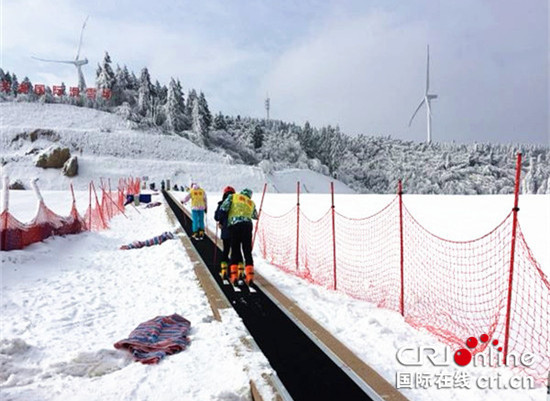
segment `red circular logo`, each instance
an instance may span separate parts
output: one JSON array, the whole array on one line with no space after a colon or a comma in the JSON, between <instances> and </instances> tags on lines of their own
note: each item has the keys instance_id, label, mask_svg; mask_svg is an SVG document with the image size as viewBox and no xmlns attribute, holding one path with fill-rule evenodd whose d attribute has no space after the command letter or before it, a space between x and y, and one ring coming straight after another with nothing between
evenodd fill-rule
<instances>
[{"instance_id":1,"label":"red circular logo","mask_svg":"<svg viewBox=\"0 0 550 401\"><path fill-rule=\"evenodd\" d=\"M461 366L465 366L469 364L472 358L472 355L470 351L464 348L455 352L454 356L454 360L457 365Z\"/></svg>"},{"instance_id":2,"label":"red circular logo","mask_svg":"<svg viewBox=\"0 0 550 401\"><path fill-rule=\"evenodd\" d=\"M478 341L475 337L471 337L467 339L466 344L469 348L474 348L478 345Z\"/></svg>"}]
</instances>

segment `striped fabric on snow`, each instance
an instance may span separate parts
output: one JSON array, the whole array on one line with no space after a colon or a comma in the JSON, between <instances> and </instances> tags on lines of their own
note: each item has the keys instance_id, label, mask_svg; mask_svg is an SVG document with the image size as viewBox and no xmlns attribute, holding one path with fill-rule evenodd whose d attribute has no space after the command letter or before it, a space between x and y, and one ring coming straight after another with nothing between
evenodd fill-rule
<instances>
[{"instance_id":1,"label":"striped fabric on snow","mask_svg":"<svg viewBox=\"0 0 550 401\"><path fill-rule=\"evenodd\" d=\"M177 353L183 350L190 344L190 340L187 336L190 329L191 324L188 320L177 314L167 316L158 316L153 319L139 324L130 334L128 338L115 343L114 347L118 349L126 349L132 353L134 360L146 364L156 364L165 356Z\"/></svg>"}]
</instances>

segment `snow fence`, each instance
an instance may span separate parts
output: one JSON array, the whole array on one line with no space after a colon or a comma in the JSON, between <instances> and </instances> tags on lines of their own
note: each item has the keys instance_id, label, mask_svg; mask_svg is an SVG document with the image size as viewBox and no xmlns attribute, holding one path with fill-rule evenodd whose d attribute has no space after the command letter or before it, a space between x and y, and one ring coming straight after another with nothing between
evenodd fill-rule
<instances>
[{"instance_id":1,"label":"snow fence","mask_svg":"<svg viewBox=\"0 0 550 401\"><path fill-rule=\"evenodd\" d=\"M102 181L101 186L101 200L92 181L89 185L89 205L83 216L78 212L73 189L71 184L72 206L69 216L64 217L56 214L46 206L35 181L31 181L38 200L38 210L36 216L28 223L22 223L9 213L8 191L8 178L4 177L3 208L0 217L0 249L4 251L22 249L33 243L41 241L51 236L59 235L74 234L85 231L106 229L111 218L118 214L123 212L125 195L139 193L140 179L120 179L117 192L112 192Z\"/></svg>"},{"instance_id":2,"label":"snow fence","mask_svg":"<svg viewBox=\"0 0 550 401\"><path fill-rule=\"evenodd\" d=\"M527 373L540 383L545 383L550 367L550 284L530 250L521 231L517 217L517 191L515 207L497 227L482 237L468 241L451 241L431 233L417 221L402 202L401 189L399 194L379 212L366 218L349 218L335 211L334 204L319 220L310 220L300 209L299 198L296 206L283 215L273 216L261 211L257 227L257 239L263 259L287 272L300 277L312 283L343 292L355 298L401 313L409 324L429 331L456 351L465 348L467 338L484 334L495 340L484 343L470 351L474 355L494 346L505 361L508 355L534 354L535 362L530 366L519 365L511 368Z\"/></svg>"}]
</instances>

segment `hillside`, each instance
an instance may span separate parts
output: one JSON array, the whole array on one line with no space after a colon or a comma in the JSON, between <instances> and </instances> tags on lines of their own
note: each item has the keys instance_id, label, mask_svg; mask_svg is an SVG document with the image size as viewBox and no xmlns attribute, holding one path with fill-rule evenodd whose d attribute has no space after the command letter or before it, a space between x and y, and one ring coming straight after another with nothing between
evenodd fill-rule
<instances>
[{"instance_id":1,"label":"hillside","mask_svg":"<svg viewBox=\"0 0 550 401\"><path fill-rule=\"evenodd\" d=\"M284 173L285 180L293 184L281 185L278 173L266 175L259 167L238 164L224 154L203 149L182 136L164 134L158 130L142 128L118 115L93 109L61 104L53 104L2 102L0 106L1 124L0 142L3 174L8 174L13 181L23 177L33 176L39 178L41 189L66 189L71 180L77 189L84 189L91 179L111 179L114 186L120 176L147 177L159 186L161 180L170 179L172 184L188 185L191 180L207 183L207 190L217 191L229 184L239 188L247 186L256 191L262 190L264 182L268 182L269 191L285 191L288 187L294 192L296 179L301 180L306 192L319 188L324 192L328 191L330 178L317 173L295 169ZM67 147L78 157L79 173L72 179L63 176L59 169L41 169L34 165L39 152L54 144ZM342 184L337 182L337 189L341 192L354 192ZM35 141L29 134L40 129Z\"/></svg>"}]
</instances>

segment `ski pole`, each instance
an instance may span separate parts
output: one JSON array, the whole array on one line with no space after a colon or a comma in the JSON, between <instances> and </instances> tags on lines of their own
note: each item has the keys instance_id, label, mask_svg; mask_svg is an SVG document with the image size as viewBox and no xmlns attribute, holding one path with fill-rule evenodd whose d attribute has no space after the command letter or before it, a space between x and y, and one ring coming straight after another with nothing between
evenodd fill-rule
<instances>
[{"instance_id":1,"label":"ski pole","mask_svg":"<svg viewBox=\"0 0 550 401\"><path fill-rule=\"evenodd\" d=\"M214 266L216 266L217 251L218 247L217 245L218 233L218 223L216 223L215 238L214 237L215 243L214 256L213 260L214 262Z\"/></svg>"}]
</instances>

